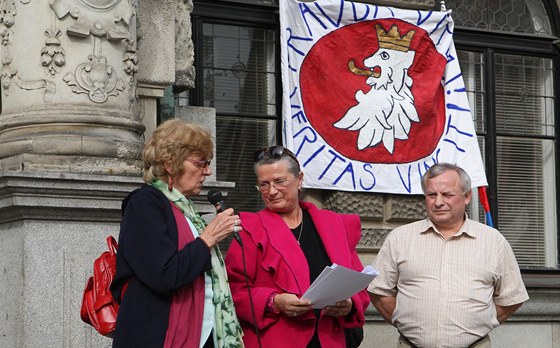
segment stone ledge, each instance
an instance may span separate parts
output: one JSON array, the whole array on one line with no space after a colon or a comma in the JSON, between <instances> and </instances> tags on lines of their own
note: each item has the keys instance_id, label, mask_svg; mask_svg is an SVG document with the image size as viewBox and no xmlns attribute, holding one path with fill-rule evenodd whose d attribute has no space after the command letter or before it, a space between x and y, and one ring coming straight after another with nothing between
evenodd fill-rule
<instances>
[{"instance_id":1,"label":"stone ledge","mask_svg":"<svg viewBox=\"0 0 560 348\"><path fill-rule=\"evenodd\" d=\"M135 177L141 176L142 161L137 159L115 158L87 156L62 155L56 154L38 154L24 153L0 159L0 171L50 172L51 173L68 173L88 175L110 175L108 176L121 175Z\"/></svg>"},{"instance_id":2,"label":"stone ledge","mask_svg":"<svg viewBox=\"0 0 560 348\"><path fill-rule=\"evenodd\" d=\"M0 171L0 224L12 221L31 219L66 221L106 221L119 222L121 218L121 201L130 192L144 183L139 176L120 176L53 173L42 173L18 171ZM222 191L225 197L230 188L234 187L234 183L213 181L207 182L205 187L197 197L191 197L200 214L214 214L214 207L206 200L206 195L209 189L216 188Z\"/></svg>"}]
</instances>

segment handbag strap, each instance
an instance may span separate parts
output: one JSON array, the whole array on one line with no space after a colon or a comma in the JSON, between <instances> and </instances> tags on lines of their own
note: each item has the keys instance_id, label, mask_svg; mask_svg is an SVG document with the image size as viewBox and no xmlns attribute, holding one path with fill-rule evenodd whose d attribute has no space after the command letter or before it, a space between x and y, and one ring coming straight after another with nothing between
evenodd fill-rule
<instances>
[{"instance_id":1,"label":"handbag strap","mask_svg":"<svg viewBox=\"0 0 560 348\"><path fill-rule=\"evenodd\" d=\"M116 253L118 249L118 244L114 237L112 236L108 236L106 239L109 251L111 256L114 256Z\"/></svg>"}]
</instances>

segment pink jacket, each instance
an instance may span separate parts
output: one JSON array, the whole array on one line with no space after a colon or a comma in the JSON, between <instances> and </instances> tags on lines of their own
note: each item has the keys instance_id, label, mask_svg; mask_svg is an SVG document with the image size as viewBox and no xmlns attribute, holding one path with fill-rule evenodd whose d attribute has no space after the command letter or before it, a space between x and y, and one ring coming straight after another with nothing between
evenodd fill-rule
<instances>
[{"instance_id":1,"label":"pink jacket","mask_svg":"<svg viewBox=\"0 0 560 348\"><path fill-rule=\"evenodd\" d=\"M242 238L248 276L260 339L263 347L272 348L297 347L306 347L313 335L317 319L312 312L296 317L288 317L283 314L268 313L265 311L270 295L275 292L280 293L287 292L300 296L310 287L310 277L307 261L289 229L278 214L265 209L257 213L240 213L243 230L239 233ZM329 257L333 263L360 271L363 269L355 248L361 236L361 227L358 215L345 215L326 210L319 210L314 204L300 201L300 206L309 212ZM226 265L236 310L244 331L244 342L246 347L258 347L243 267L242 250L238 243L233 241L226 257ZM319 338L323 347L345 347L344 327L358 327L364 325L364 313L369 303L369 297L365 289L352 297L354 310L348 316L339 318L321 315L318 326Z\"/></svg>"}]
</instances>

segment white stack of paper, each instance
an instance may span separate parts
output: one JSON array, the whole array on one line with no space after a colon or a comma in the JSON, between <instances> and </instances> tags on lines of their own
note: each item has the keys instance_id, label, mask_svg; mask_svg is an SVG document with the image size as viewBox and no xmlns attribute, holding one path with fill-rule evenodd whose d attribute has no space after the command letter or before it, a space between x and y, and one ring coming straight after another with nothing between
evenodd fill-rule
<instances>
[{"instance_id":1,"label":"white stack of paper","mask_svg":"<svg viewBox=\"0 0 560 348\"><path fill-rule=\"evenodd\" d=\"M336 304L337 302L348 299L360 291L364 290L373 279L378 275L378 271L369 265L365 267L361 273L336 264L331 266L327 266L312 284L302 297L312 302L314 308L319 309Z\"/></svg>"}]
</instances>

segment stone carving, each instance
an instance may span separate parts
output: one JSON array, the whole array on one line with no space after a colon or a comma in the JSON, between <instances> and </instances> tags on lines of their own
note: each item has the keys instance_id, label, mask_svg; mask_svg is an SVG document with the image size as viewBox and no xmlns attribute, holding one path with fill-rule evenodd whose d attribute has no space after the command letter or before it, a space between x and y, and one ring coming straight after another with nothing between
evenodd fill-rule
<instances>
[{"instance_id":1,"label":"stone carving","mask_svg":"<svg viewBox=\"0 0 560 348\"><path fill-rule=\"evenodd\" d=\"M426 217L424 201L424 196L418 195L406 196L408 195L391 195L389 203L389 216L387 221L394 222L411 222L423 219Z\"/></svg>"},{"instance_id":2,"label":"stone carving","mask_svg":"<svg viewBox=\"0 0 560 348\"><path fill-rule=\"evenodd\" d=\"M138 71L136 51L131 35L129 25L131 20L135 13L132 0L51 0L50 6L59 19L69 16L76 20L67 29L67 35L79 38L86 38L93 35L93 54L88 56L89 62L79 64L74 73L67 73L63 79L68 85L72 87L72 91L79 94L83 93L88 94L90 100L96 103L105 103L110 96L117 96L119 92L125 90L125 84L119 77L118 71L108 61L108 57L101 53L102 38L115 42L122 41L126 46L123 55L123 71L129 76L130 94L130 107L134 105L135 96L134 77Z\"/></svg>"},{"instance_id":3,"label":"stone carving","mask_svg":"<svg viewBox=\"0 0 560 348\"><path fill-rule=\"evenodd\" d=\"M15 22L16 9L14 1L6 1L3 5L0 14L0 33L1 41L2 45L6 46L11 44L13 39L13 31L12 27Z\"/></svg>"},{"instance_id":4,"label":"stone carving","mask_svg":"<svg viewBox=\"0 0 560 348\"><path fill-rule=\"evenodd\" d=\"M0 33L2 48L2 70L0 74L0 79L4 95L8 96L12 81L20 88L26 90L45 89L43 96L43 102L52 102L56 90L56 86L53 82L45 80L23 80L18 77L18 68L12 64L13 60L9 49L13 44L14 32L12 28L15 23L16 7L14 1L7 1L2 4L0 12Z\"/></svg>"},{"instance_id":5,"label":"stone carving","mask_svg":"<svg viewBox=\"0 0 560 348\"><path fill-rule=\"evenodd\" d=\"M368 218L372 220L381 220L383 217L383 194L368 193L333 191L326 191L323 196L323 204L325 208L336 212L349 214L350 213L355 213L359 215L363 218Z\"/></svg>"},{"instance_id":6,"label":"stone carving","mask_svg":"<svg viewBox=\"0 0 560 348\"><path fill-rule=\"evenodd\" d=\"M124 82L116 77L115 70L112 66L108 65L106 57L95 55L88 55L89 62L80 64L76 69L75 74L67 73L63 79L69 86L73 86L72 91L79 94L83 93L87 93L91 101L98 103L103 103L107 100L109 96L117 96L118 92L124 90Z\"/></svg>"},{"instance_id":7,"label":"stone carving","mask_svg":"<svg viewBox=\"0 0 560 348\"><path fill-rule=\"evenodd\" d=\"M124 57L123 61L124 63L124 71L129 75L133 75L138 72L138 59L136 54L136 50L134 46L134 41L126 39L127 47Z\"/></svg>"},{"instance_id":8,"label":"stone carving","mask_svg":"<svg viewBox=\"0 0 560 348\"><path fill-rule=\"evenodd\" d=\"M47 38L45 42L45 45L41 51L41 64L45 69L47 74L49 74L52 76L60 72L60 67L65 66L65 52L61 45L59 38L62 34L59 29L48 29L44 31Z\"/></svg>"},{"instance_id":9,"label":"stone carving","mask_svg":"<svg viewBox=\"0 0 560 348\"><path fill-rule=\"evenodd\" d=\"M362 236L360 241L357 247L360 249L380 249L386 237L391 230L389 229L363 228L362 231Z\"/></svg>"},{"instance_id":10,"label":"stone carving","mask_svg":"<svg viewBox=\"0 0 560 348\"><path fill-rule=\"evenodd\" d=\"M67 29L68 35L80 37L86 37L91 34L98 37L105 36L109 40L120 40L129 38L128 26L132 17L134 14L134 10L130 0L51 0L50 6L56 14L59 19L69 15L76 20L74 24Z\"/></svg>"},{"instance_id":11,"label":"stone carving","mask_svg":"<svg viewBox=\"0 0 560 348\"><path fill-rule=\"evenodd\" d=\"M175 91L179 92L194 87L196 72L194 66L194 47L192 39L192 34L191 15L193 7L192 0L177 0L175 20L175 64L176 68L175 77L176 80L174 85Z\"/></svg>"},{"instance_id":12,"label":"stone carving","mask_svg":"<svg viewBox=\"0 0 560 348\"><path fill-rule=\"evenodd\" d=\"M1 43L4 48L4 52L2 60L2 70L0 77L2 87L6 96L9 94L9 89L11 85L12 78L17 74L17 69L11 65L12 59L6 46L12 45L13 35L13 31L12 27L15 22L16 9L14 1L7 1L2 4L0 12L0 31Z\"/></svg>"},{"instance_id":13,"label":"stone carving","mask_svg":"<svg viewBox=\"0 0 560 348\"><path fill-rule=\"evenodd\" d=\"M17 73L17 69L11 65L12 59L8 52L6 51L2 59L2 71L0 76L1 82L2 87L5 95L9 95L9 90L11 86L12 79Z\"/></svg>"},{"instance_id":14,"label":"stone carving","mask_svg":"<svg viewBox=\"0 0 560 348\"><path fill-rule=\"evenodd\" d=\"M137 98L136 91L136 85L134 82L134 77L138 70L138 58L136 52L135 41L126 39L127 47L123 60L125 73L129 76L129 85L130 89L129 98L130 98L129 103L132 108Z\"/></svg>"},{"instance_id":15,"label":"stone carving","mask_svg":"<svg viewBox=\"0 0 560 348\"><path fill-rule=\"evenodd\" d=\"M43 96L43 102L52 102L56 91L56 85L51 81L40 79L42 80L22 80L18 77L14 75L14 81L19 88L27 90L45 89Z\"/></svg>"}]
</instances>

